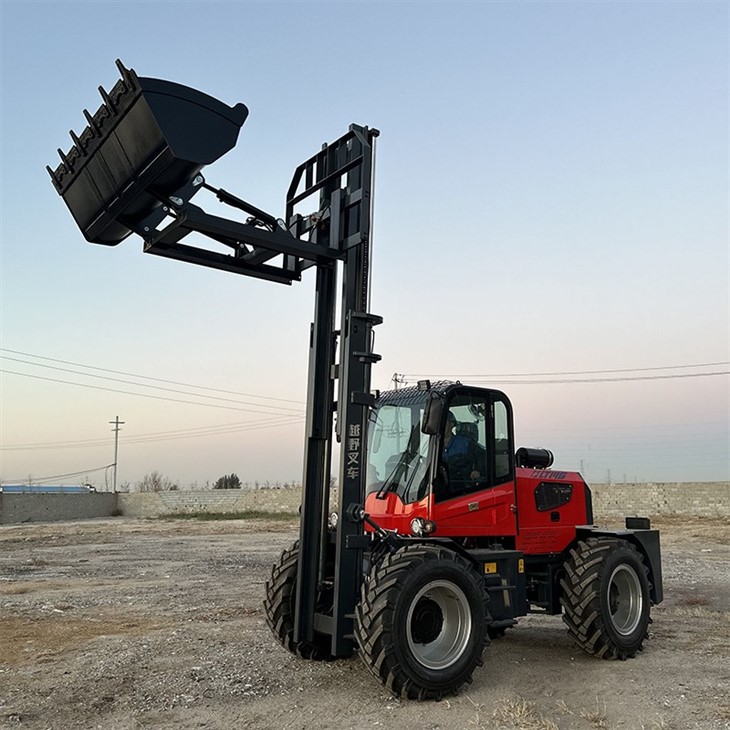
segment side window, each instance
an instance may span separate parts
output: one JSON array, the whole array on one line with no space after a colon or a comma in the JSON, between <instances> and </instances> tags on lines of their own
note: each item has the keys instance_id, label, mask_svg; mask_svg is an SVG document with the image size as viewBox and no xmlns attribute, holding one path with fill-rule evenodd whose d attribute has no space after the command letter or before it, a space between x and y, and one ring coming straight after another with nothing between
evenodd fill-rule
<instances>
[{"instance_id":1,"label":"side window","mask_svg":"<svg viewBox=\"0 0 730 730\"><path fill-rule=\"evenodd\" d=\"M509 434L509 416L507 406L502 400L495 400L494 405L494 446L493 451L495 455L495 483L500 483L509 479L511 475L511 454Z\"/></svg>"},{"instance_id":2,"label":"side window","mask_svg":"<svg viewBox=\"0 0 730 730\"><path fill-rule=\"evenodd\" d=\"M571 499L573 487L572 484L549 482L541 482L535 490L534 494L536 507L539 512L542 512L556 509L568 503Z\"/></svg>"},{"instance_id":3,"label":"side window","mask_svg":"<svg viewBox=\"0 0 730 730\"><path fill-rule=\"evenodd\" d=\"M487 442L487 415L489 411L488 404L484 397L468 393L458 393L450 402L446 412L444 428L441 438L441 449L439 465L440 479L440 487L436 496L441 499L446 499L485 488L489 483L489 470Z\"/></svg>"}]
</instances>

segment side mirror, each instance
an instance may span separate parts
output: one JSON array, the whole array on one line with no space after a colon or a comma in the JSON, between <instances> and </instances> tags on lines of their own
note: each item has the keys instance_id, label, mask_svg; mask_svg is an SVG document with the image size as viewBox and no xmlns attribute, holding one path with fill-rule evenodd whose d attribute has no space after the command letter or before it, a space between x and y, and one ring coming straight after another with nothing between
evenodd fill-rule
<instances>
[{"instance_id":1,"label":"side mirror","mask_svg":"<svg viewBox=\"0 0 730 730\"><path fill-rule=\"evenodd\" d=\"M431 391L427 400L422 421L421 429L424 434L431 435L436 435L439 431L443 410L443 395Z\"/></svg>"}]
</instances>

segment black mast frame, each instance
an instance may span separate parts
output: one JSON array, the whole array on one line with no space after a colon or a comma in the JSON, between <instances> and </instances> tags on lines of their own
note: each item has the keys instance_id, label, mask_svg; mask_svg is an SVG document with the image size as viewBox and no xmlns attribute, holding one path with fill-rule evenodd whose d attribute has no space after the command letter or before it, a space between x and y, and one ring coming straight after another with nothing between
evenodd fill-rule
<instances>
[{"instance_id":1,"label":"black mast frame","mask_svg":"<svg viewBox=\"0 0 730 730\"><path fill-rule=\"evenodd\" d=\"M145 232L144 252L286 284L301 279L302 271L316 266L315 308L310 340L305 452L299 545L299 559L294 612L294 641L312 643L316 632L330 635L332 656L348 656L354 649L352 622L362 576L362 544L352 537L364 534L352 506L364 504L366 432L370 404L371 366L381 358L372 352L372 328L383 321L368 311L374 158L377 130L352 124L347 133L296 168L286 197L286 225L252 206L223 191L215 191L221 201L254 214L252 222L242 223L208 214L203 209L180 198L180 205L167 201L172 222L153 236ZM329 487L332 470L332 438L335 412L341 452L338 483L341 520L336 535L333 615L316 612L317 596L323 581L333 578L324 572L328 542ZM234 253L228 255L180 243L181 239L194 231L232 248ZM304 216L295 209L318 194L318 212ZM337 325L337 269L341 269L341 322ZM277 256L283 257L277 266L269 262ZM340 340L339 363L336 358L338 336ZM197 186L212 189L202 181Z\"/></svg>"},{"instance_id":2,"label":"black mast frame","mask_svg":"<svg viewBox=\"0 0 730 730\"><path fill-rule=\"evenodd\" d=\"M167 197L165 213L174 219L165 228L150 235L141 224L134 224L135 231L144 235L144 252L186 262L286 284L300 280L303 270L316 267L314 320L311 327L307 403L305 452L294 620L294 642L314 643L315 632L330 635L332 656L349 656L354 649L353 618L362 576L362 544L352 537L364 534L354 506L364 504L367 419L374 399L370 396L371 366L381 358L372 352L372 328L383 321L379 316L368 313L374 158L377 130L352 124L347 133L298 166L286 194L286 223L223 191L212 188L198 175L196 188L215 191L220 201L253 214L245 224L210 214L182 197L186 191ZM333 453L332 438L335 412L337 440L342 444L338 482L341 518L335 537L335 576L325 575L326 555L330 538L328 529L329 495ZM233 249L233 254L224 254L179 242L194 231ZM316 612L318 594L324 581L333 579L334 597L332 615ZM318 210L305 216L295 210L318 195ZM341 269L340 324L336 323L338 269ZM278 265L270 262L281 255ZM336 357L339 336L339 362Z\"/></svg>"},{"instance_id":3,"label":"black mast frame","mask_svg":"<svg viewBox=\"0 0 730 730\"><path fill-rule=\"evenodd\" d=\"M226 191L208 185L199 170L232 148L249 111L242 103L231 107L198 91L167 81L140 77L117 60L121 78L109 93L100 87L103 103L94 116L85 111L88 126L79 136L71 132L73 144L67 154L60 150L61 165L47 171L88 242L115 246L132 232L143 238L145 253L284 284L300 281L305 270L316 268L314 319L311 328L299 558L294 605L294 642L313 643L317 633L331 636L331 655L344 656L354 651L353 620L362 574L363 529L359 506L364 503L367 423L369 412L371 366L381 358L372 352L372 328L383 320L367 312L372 218L374 159L377 130L352 124L348 132L297 167L287 191L285 220L279 219ZM341 445L338 485L340 517L334 542L334 577L324 568L331 563L331 536L328 528L329 494L335 433ZM249 214L245 223L211 214L190 201L202 190L214 193L220 202ZM333 612L317 612L317 597L324 583L333 586ZM217 243L218 251L182 241L194 233ZM298 213L306 204L315 206L314 212ZM338 300L338 273L342 278Z\"/></svg>"}]
</instances>

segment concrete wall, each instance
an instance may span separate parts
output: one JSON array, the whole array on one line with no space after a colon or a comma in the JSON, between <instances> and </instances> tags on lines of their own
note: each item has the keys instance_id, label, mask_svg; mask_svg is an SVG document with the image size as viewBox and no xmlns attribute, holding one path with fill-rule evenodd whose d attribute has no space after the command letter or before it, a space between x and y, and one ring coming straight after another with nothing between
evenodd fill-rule
<instances>
[{"instance_id":1,"label":"concrete wall","mask_svg":"<svg viewBox=\"0 0 730 730\"><path fill-rule=\"evenodd\" d=\"M652 483L597 485L592 485L594 517L597 522L603 517L621 517L627 515L654 516L665 515L675 515L705 517L730 517L730 482L707 482L705 483Z\"/></svg>"},{"instance_id":2,"label":"concrete wall","mask_svg":"<svg viewBox=\"0 0 730 730\"><path fill-rule=\"evenodd\" d=\"M178 491L172 492L117 494L0 494L0 524L25 522L81 519L110 516L116 512L129 517L150 518L179 513L206 512L241 512L254 510L297 513L301 499L301 488L283 489ZM591 484L595 522L629 515L651 516L672 515L730 518L730 482L711 482L704 483ZM336 490L332 490L329 503L334 507L337 503Z\"/></svg>"},{"instance_id":3,"label":"concrete wall","mask_svg":"<svg viewBox=\"0 0 730 730\"><path fill-rule=\"evenodd\" d=\"M301 500L301 488L296 488L283 489L178 491L150 493L131 493L118 495L118 506L123 516L138 517L155 517L168 514L196 512L200 511L220 513L250 511L254 510L297 513Z\"/></svg>"},{"instance_id":4,"label":"concrete wall","mask_svg":"<svg viewBox=\"0 0 730 730\"><path fill-rule=\"evenodd\" d=\"M87 519L112 516L117 510L117 495L109 493L93 494L53 493L0 493L0 524L7 524L42 521L53 521Z\"/></svg>"},{"instance_id":5,"label":"concrete wall","mask_svg":"<svg viewBox=\"0 0 730 730\"><path fill-rule=\"evenodd\" d=\"M712 482L706 483L591 484L595 520L635 515L648 516L671 515L718 517L730 517L730 482ZM203 511L220 512L232 512L253 510L297 512L302 494L299 488L284 489L238 490L220 490L189 492L169 492L138 494L120 494L118 504L123 516L152 517L173 513ZM336 489L330 495L330 505L337 505Z\"/></svg>"}]
</instances>

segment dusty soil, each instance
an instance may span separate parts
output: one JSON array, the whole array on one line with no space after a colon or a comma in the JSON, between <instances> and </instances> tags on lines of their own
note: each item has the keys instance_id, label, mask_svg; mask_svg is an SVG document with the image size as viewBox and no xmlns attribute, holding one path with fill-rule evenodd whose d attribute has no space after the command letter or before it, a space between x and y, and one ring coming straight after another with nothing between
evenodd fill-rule
<instances>
[{"instance_id":1,"label":"dusty soil","mask_svg":"<svg viewBox=\"0 0 730 730\"><path fill-rule=\"evenodd\" d=\"M330 663L308 663L286 653L268 633L261 604L270 566L296 536L296 524L258 521L148 521L119 519L0 527L0 728L125 730L129 729L338 728L396 727L402 729L520 728L537 730L609 728L730 728L730 524L717 521L662 521L666 602L654 608L651 638L638 658L624 662L605 662L584 655L572 645L559 617L529 617L487 649L485 665L459 695L437 703L395 700L377 683L357 657Z\"/></svg>"}]
</instances>

